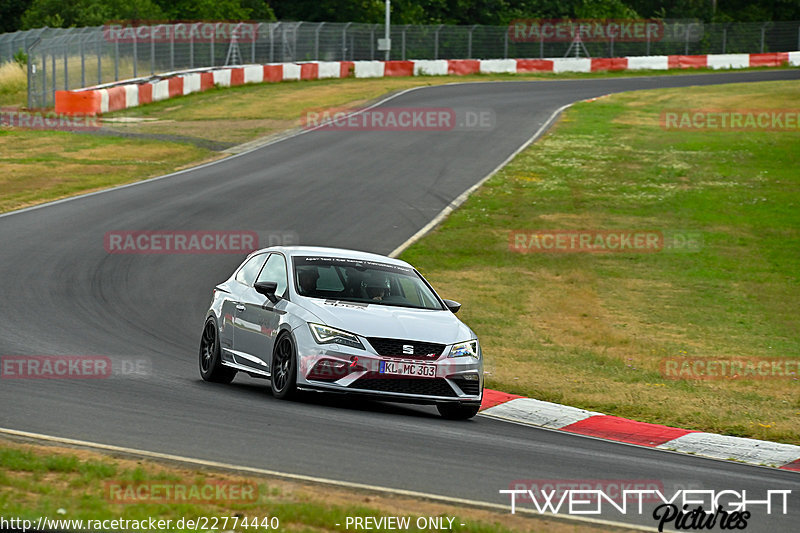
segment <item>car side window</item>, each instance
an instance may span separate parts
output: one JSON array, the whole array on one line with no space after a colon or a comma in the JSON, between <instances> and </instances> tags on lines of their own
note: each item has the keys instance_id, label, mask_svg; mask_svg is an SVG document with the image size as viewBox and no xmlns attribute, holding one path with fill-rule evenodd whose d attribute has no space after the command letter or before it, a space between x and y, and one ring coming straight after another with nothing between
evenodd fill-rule
<instances>
[{"instance_id":1,"label":"car side window","mask_svg":"<svg viewBox=\"0 0 800 533\"><path fill-rule=\"evenodd\" d=\"M277 286L275 294L281 297L285 297L288 284L287 277L287 269L285 260L281 254L277 253L272 253L260 273L257 280L259 282L276 282Z\"/></svg>"},{"instance_id":2,"label":"car side window","mask_svg":"<svg viewBox=\"0 0 800 533\"><path fill-rule=\"evenodd\" d=\"M256 277L264 264L268 254L264 253L252 257L245 263L237 273L235 277L235 280L246 285L251 286L255 283Z\"/></svg>"}]
</instances>

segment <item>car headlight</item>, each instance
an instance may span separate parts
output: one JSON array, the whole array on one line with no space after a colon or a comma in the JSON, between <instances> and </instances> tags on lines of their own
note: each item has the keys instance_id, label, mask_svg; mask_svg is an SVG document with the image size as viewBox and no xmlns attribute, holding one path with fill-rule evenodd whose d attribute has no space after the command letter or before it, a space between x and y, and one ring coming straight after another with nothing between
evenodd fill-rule
<instances>
[{"instance_id":1,"label":"car headlight","mask_svg":"<svg viewBox=\"0 0 800 533\"><path fill-rule=\"evenodd\" d=\"M309 323L309 327L316 342L320 344L338 344L355 348L364 349L362 344L356 335L345 331L329 327L321 324Z\"/></svg>"},{"instance_id":2,"label":"car headlight","mask_svg":"<svg viewBox=\"0 0 800 533\"><path fill-rule=\"evenodd\" d=\"M467 342L458 343L452 346L448 357L458 357L469 356L478 359L480 356L479 348L477 339L466 341Z\"/></svg>"}]
</instances>

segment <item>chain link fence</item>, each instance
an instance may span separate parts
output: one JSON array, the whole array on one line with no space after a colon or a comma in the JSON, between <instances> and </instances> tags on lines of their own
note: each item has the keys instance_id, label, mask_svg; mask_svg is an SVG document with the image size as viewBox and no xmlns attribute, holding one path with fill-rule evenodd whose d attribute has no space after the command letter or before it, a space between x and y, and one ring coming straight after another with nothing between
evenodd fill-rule
<instances>
[{"instance_id":1,"label":"chain link fence","mask_svg":"<svg viewBox=\"0 0 800 533\"><path fill-rule=\"evenodd\" d=\"M52 107L56 90L80 88L151 76L178 70L238 64L307 61L367 60L386 59L386 52L378 50L378 39L383 37L383 24L283 22L267 23L185 23L130 27L110 25L98 27L59 29L46 28L0 35L0 62L8 61L21 49L28 55L28 108ZM660 21L663 27L656 37L646 36L639 39L587 39L582 42L517 33L507 26L394 25L391 29L391 59L455 59L548 58L570 56L610 57L685 54L778 52L800 50L800 22L706 24L686 21Z\"/></svg>"}]
</instances>

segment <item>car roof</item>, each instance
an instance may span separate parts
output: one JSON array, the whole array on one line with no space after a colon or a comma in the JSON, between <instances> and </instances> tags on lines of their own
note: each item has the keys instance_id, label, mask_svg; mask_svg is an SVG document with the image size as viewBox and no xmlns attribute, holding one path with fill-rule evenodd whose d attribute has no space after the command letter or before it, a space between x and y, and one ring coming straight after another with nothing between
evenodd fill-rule
<instances>
[{"instance_id":1,"label":"car roof","mask_svg":"<svg viewBox=\"0 0 800 533\"><path fill-rule=\"evenodd\" d=\"M414 268L411 265L404 261L377 254L354 250L338 248L307 246L273 246L253 252L254 254L266 251L276 251L281 252L290 257L305 256L337 257L368 261L372 261Z\"/></svg>"}]
</instances>

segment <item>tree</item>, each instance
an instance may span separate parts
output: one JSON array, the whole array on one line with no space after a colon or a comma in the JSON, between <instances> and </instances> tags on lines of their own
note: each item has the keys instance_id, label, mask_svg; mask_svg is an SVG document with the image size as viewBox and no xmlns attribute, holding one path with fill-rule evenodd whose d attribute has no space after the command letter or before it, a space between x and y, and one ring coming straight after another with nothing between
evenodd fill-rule
<instances>
[{"instance_id":1,"label":"tree","mask_svg":"<svg viewBox=\"0 0 800 533\"><path fill-rule=\"evenodd\" d=\"M27 29L46 26L51 27L71 27L98 26L114 21L161 21L173 20L178 21L201 20L211 21L256 19L261 20L274 20L274 14L266 0L33 0L21 16L20 26ZM21 2L24 0L0 0L0 2Z\"/></svg>"},{"instance_id":2,"label":"tree","mask_svg":"<svg viewBox=\"0 0 800 533\"><path fill-rule=\"evenodd\" d=\"M367 22L374 23L383 20L384 6L384 0L272 0L270 4L279 20L311 21L318 22L326 21L331 22Z\"/></svg>"},{"instance_id":3,"label":"tree","mask_svg":"<svg viewBox=\"0 0 800 533\"><path fill-rule=\"evenodd\" d=\"M248 20L252 11L251 8L243 7L240 0L156 0L166 15L167 19L173 21L197 21Z\"/></svg>"},{"instance_id":4,"label":"tree","mask_svg":"<svg viewBox=\"0 0 800 533\"><path fill-rule=\"evenodd\" d=\"M577 7L574 14L576 18L583 19L637 19L641 18L636 11L624 3L620 0L583 0L581 4Z\"/></svg>"},{"instance_id":5,"label":"tree","mask_svg":"<svg viewBox=\"0 0 800 533\"><path fill-rule=\"evenodd\" d=\"M27 10L30 5L32 0L0 0L0 33L17 31L21 26L21 21L23 13Z\"/></svg>"},{"instance_id":6,"label":"tree","mask_svg":"<svg viewBox=\"0 0 800 533\"><path fill-rule=\"evenodd\" d=\"M114 20L163 20L164 14L160 7L151 0L34 0L29 8L22 17L22 27L27 29L47 26L52 27L75 27L98 26Z\"/></svg>"},{"instance_id":7,"label":"tree","mask_svg":"<svg viewBox=\"0 0 800 533\"><path fill-rule=\"evenodd\" d=\"M266 21L272 21L276 20L275 14L266 0L241 0L242 7L250 10L250 14L249 16L251 20Z\"/></svg>"}]
</instances>

